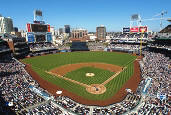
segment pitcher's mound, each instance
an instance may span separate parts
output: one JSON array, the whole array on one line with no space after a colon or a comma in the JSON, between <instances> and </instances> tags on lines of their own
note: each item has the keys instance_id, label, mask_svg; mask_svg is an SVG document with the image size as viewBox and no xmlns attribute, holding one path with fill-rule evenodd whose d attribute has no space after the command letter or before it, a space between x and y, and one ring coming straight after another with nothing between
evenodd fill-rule
<instances>
[{"instance_id":1,"label":"pitcher's mound","mask_svg":"<svg viewBox=\"0 0 171 115\"><path fill-rule=\"evenodd\" d=\"M93 73L86 73L86 77L92 77L96 75Z\"/></svg>"},{"instance_id":2,"label":"pitcher's mound","mask_svg":"<svg viewBox=\"0 0 171 115\"><path fill-rule=\"evenodd\" d=\"M94 84L90 85L90 86L86 88L87 92L94 94L102 94L106 91L106 87L104 85L98 84Z\"/></svg>"}]
</instances>

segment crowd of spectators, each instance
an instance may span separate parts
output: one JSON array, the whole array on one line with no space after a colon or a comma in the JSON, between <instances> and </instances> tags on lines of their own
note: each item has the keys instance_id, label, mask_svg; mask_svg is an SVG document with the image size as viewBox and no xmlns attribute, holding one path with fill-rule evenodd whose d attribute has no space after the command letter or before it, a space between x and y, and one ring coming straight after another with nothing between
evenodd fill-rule
<instances>
[{"instance_id":1,"label":"crowd of spectators","mask_svg":"<svg viewBox=\"0 0 171 115\"><path fill-rule=\"evenodd\" d=\"M116 49L124 49L135 50L139 50L140 49L140 45L136 45L126 44L111 44L107 47L109 48L113 49L111 48ZM143 45L142 49L144 47Z\"/></svg>"},{"instance_id":2,"label":"crowd of spectators","mask_svg":"<svg viewBox=\"0 0 171 115\"><path fill-rule=\"evenodd\" d=\"M37 51L46 50L53 49L57 49L57 47L53 44L49 42L42 42L38 43L33 43L29 44L30 50L33 51Z\"/></svg>"},{"instance_id":3,"label":"crowd of spectators","mask_svg":"<svg viewBox=\"0 0 171 115\"><path fill-rule=\"evenodd\" d=\"M104 50L106 46L105 47L104 43L100 42L88 42L87 44L89 49L91 50L89 51L103 51Z\"/></svg>"},{"instance_id":4,"label":"crowd of spectators","mask_svg":"<svg viewBox=\"0 0 171 115\"><path fill-rule=\"evenodd\" d=\"M52 115L63 115L63 113L61 109L57 107L51 102L45 104L41 104L41 105L36 107L32 109L28 109L30 110L24 114L29 115L35 115L36 112L38 115L47 115L45 114Z\"/></svg>"},{"instance_id":5,"label":"crowd of spectators","mask_svg":"<svg viewBox=\"0 0 171 115\"><path fill-rule=\"evenodd\" d=\"M9 47L5 45L1 45L0 43L0 51L7 50L9 49Z\"/></svg>"},{"instance_id":6,"label":"crowd of spectators","mask_svg":"<svg viewBox=\"0 0 171 115\"><path fill-rule=\"evenodd\" d=\"M37 56L47 54L53 54L58 52L58 47L53 44L54 43L48 42L42 42L38 43L33 43L29 44L30 51L31 51L28 56L32 57L33 56Z\"/></svg>"},{"instance_id":7,"label":"crowd of spectators","mask_svg":"<svg viewBox=\"0 0 171 115\"><path fill-rule=\"evenodd\" d=\"M129 93L122 102L113 104L108 106L102 107L97 106L93 106L83 105L76 102L65 96L60 96L55 99L55 102L60 105L64 108L65 108L77 114L83 114L87 115L91 114L96 115L103 114L101 115L112 114L122 114L126 112L131 110L132 109L137 106L137 105L140 100L141 96L138 94L133 93Z\"/></svg>"},{"instance_id":8,"label":"crowd of spectators","mask_svg":"<svg viewBox=\"0 0 171 115\"><path fill-rule=\"evenodd\" d=\"M8 112L6 108L9 108L13 111L20 114L24 112L22 111L26 112L27 108L34 106L37 104L45 102L45 99L36 93L29 89L30 84L33 85L41 91L47 92L44 89L40 88L38 83L34 80L32 78L24 69L25 65L21 63L17 60L13 58L7 57L0 60L0 101L0 113L4 113ZM50 106L42 106L45 108L50 110L48 111L52 111L54 112L60 108L55 108L54 110L54 107L49 105ZM60 109L58 112L61 113ZM11 112L10 110L9 112Z\"/></svg>"},{"instance_id":9,"label":"crowd of spectators","mask_svg":"<svg viewBox=\"0 0 171 115\"><path fill-rule=\"evenodd\" d=\"M58 45L58 48L61 50L70 50L70 45L72 44L67 43L63 43L65 44Z\"/></svg>"},{"instance_id":10,"label":"crowd of spectators","mask_svg":"<svg viewBox=\"0 0 171 115\"><path fill-rule=\"evenodd\" d=\"M28 80L30 79L25 72L22 64L19 63L13 59L8 59L6 60L0 60L0 70L1 74L0 81L1 86L0 84L1 98L2 96L6 103L13 103L13 109L17 111L24 108L28 106L30 106L36 103L38 103L44 101L44 99L39 96L35 94L30 90L29 91L28 85L29 87L29 82L27 82L27 78Z\"/></svg>"},{"instance_id":11,"label":"crowd of spectators","mask_svg":"<svg viewBox=\"0 0 171 115\"><path fill-rule=\"evenodd\" d=\"M170 115L171 113L171 88L170 90L171 82L171 59L170 59L163 54L145 51L143 52L144 56L143 60L141 62L141 67L142 77L143 79L140 84L142 87L145 83L146 85L145 81L147 78L151 78L151 82L149 87L145 95L144 96L144 100L143 98L142 103L136 112L130 113L132 114L145 115L143 114L152 115L160 115L158 114L166 115Z\"/></svg>"},{"instance_id":12,"label":"crowd of spectators","mask_svg":"<svg viewBox=\"0 0 171 115\"><path fill-rule=\"evenodd\" d=\"M150 47L163 49L167 49L171 50L171 46L170 45L166 45L162 44L164 45L160 44L149 44L151 45L147 45Z\"/></svg>"},{"instance_id":13,"label":"crowd of spectators","mask_svg":"<svg viewBox=\"0 0 171 115\"><path fill-rule=\"evenodd\" d=\"M127 33L118 33L120 34L116 34L112 37L117 38L139 38L143 37L144 38L148 38L148 34L146 33L143 34L139 33L131 33L133 34Z\"/></svg>"},{"instance_id":14,"label":"crowd of spectators","mask_svg":"<svg viewBox=\"0 0 171 115\"><path fill-rule=\"evenodd\" d=\"M109 44L107 47L107 49L110 49L112 51L117 51L130 53L134 53L139 54L140 50L140 45L128 44ZM147 46L142 46L141 48L143 49Z\"/></svg>"}]
</instances>

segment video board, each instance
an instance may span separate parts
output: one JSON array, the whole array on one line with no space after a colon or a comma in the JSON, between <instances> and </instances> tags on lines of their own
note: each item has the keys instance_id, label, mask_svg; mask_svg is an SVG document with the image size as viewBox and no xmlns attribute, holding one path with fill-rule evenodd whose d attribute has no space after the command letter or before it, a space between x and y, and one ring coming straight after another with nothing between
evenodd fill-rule
<instances>
[{"instance_id":1,"label":"video board","mask_svg":"<svg viewBox=\"0 0 171 115\"><path fill-rule=\"evenodd\" d=\"M47 25L35 24L31 24L32 33L33 32L48 32L48 26Z\"/></svg>"}]
</instances>

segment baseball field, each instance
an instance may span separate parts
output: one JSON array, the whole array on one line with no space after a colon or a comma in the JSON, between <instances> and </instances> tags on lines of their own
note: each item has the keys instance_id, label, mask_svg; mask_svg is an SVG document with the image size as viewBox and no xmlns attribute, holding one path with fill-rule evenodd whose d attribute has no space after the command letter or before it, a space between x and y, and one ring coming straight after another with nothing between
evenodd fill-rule
<instances>
[{"instance_id":1,"label":"baseball field","mask_svg":"<svg viewBox=\"0 0 171 115\"><path fill-rule=\"evenodd\" d=\"M56 86L74 94L84 99L95 101L101 101L109 99L115 95L131 77L134 73L134 62L137 57L129 54L124 53L110 52L69 52L65 53L60 53L42 56L40 56L29 58L24 59L23 62L28 64L31 65L33 71L34 71L43 79Z\"/></svg>"}]
</instances>

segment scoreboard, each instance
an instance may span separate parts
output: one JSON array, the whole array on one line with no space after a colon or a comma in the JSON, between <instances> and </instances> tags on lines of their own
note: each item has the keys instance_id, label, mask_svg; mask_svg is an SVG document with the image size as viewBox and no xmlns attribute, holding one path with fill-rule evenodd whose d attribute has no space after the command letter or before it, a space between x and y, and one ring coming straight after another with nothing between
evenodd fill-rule
<instances>
[{"instance_id":1,"label":"scoreboard","mask_svg":"<svg viewBox=\"0 0 171 115\"><path fill-rule=\"evenodd\" d=\"M39 23L29 24L29 22L26 26L27 31L26 35L26 39L28 43L44 42L52 42L52 35L50 31L50 25L46 24L37 24Z\"/></svg>"},{"instance_id":2,"label":"scoreboard","mask_svg":"<svg viewBox=\"0 0 171 115\"><path fill-rule=\"evenodd\" d=\"M47 32L48 31L47 26L48 25L43 25L35 24L31 24L32 33L33 32Z\"/></svg>"},{"instance_id":3,"label":"scoreboard","mask_svg":"<svg viewBox=\"0 0 171 115\"><path fill-rule=\"evenodd\" d=\"M50 25L42 24L29 24L28 22L26 29L27 27L27 32L50 32Z\"/></svg>"}]
</instances>

